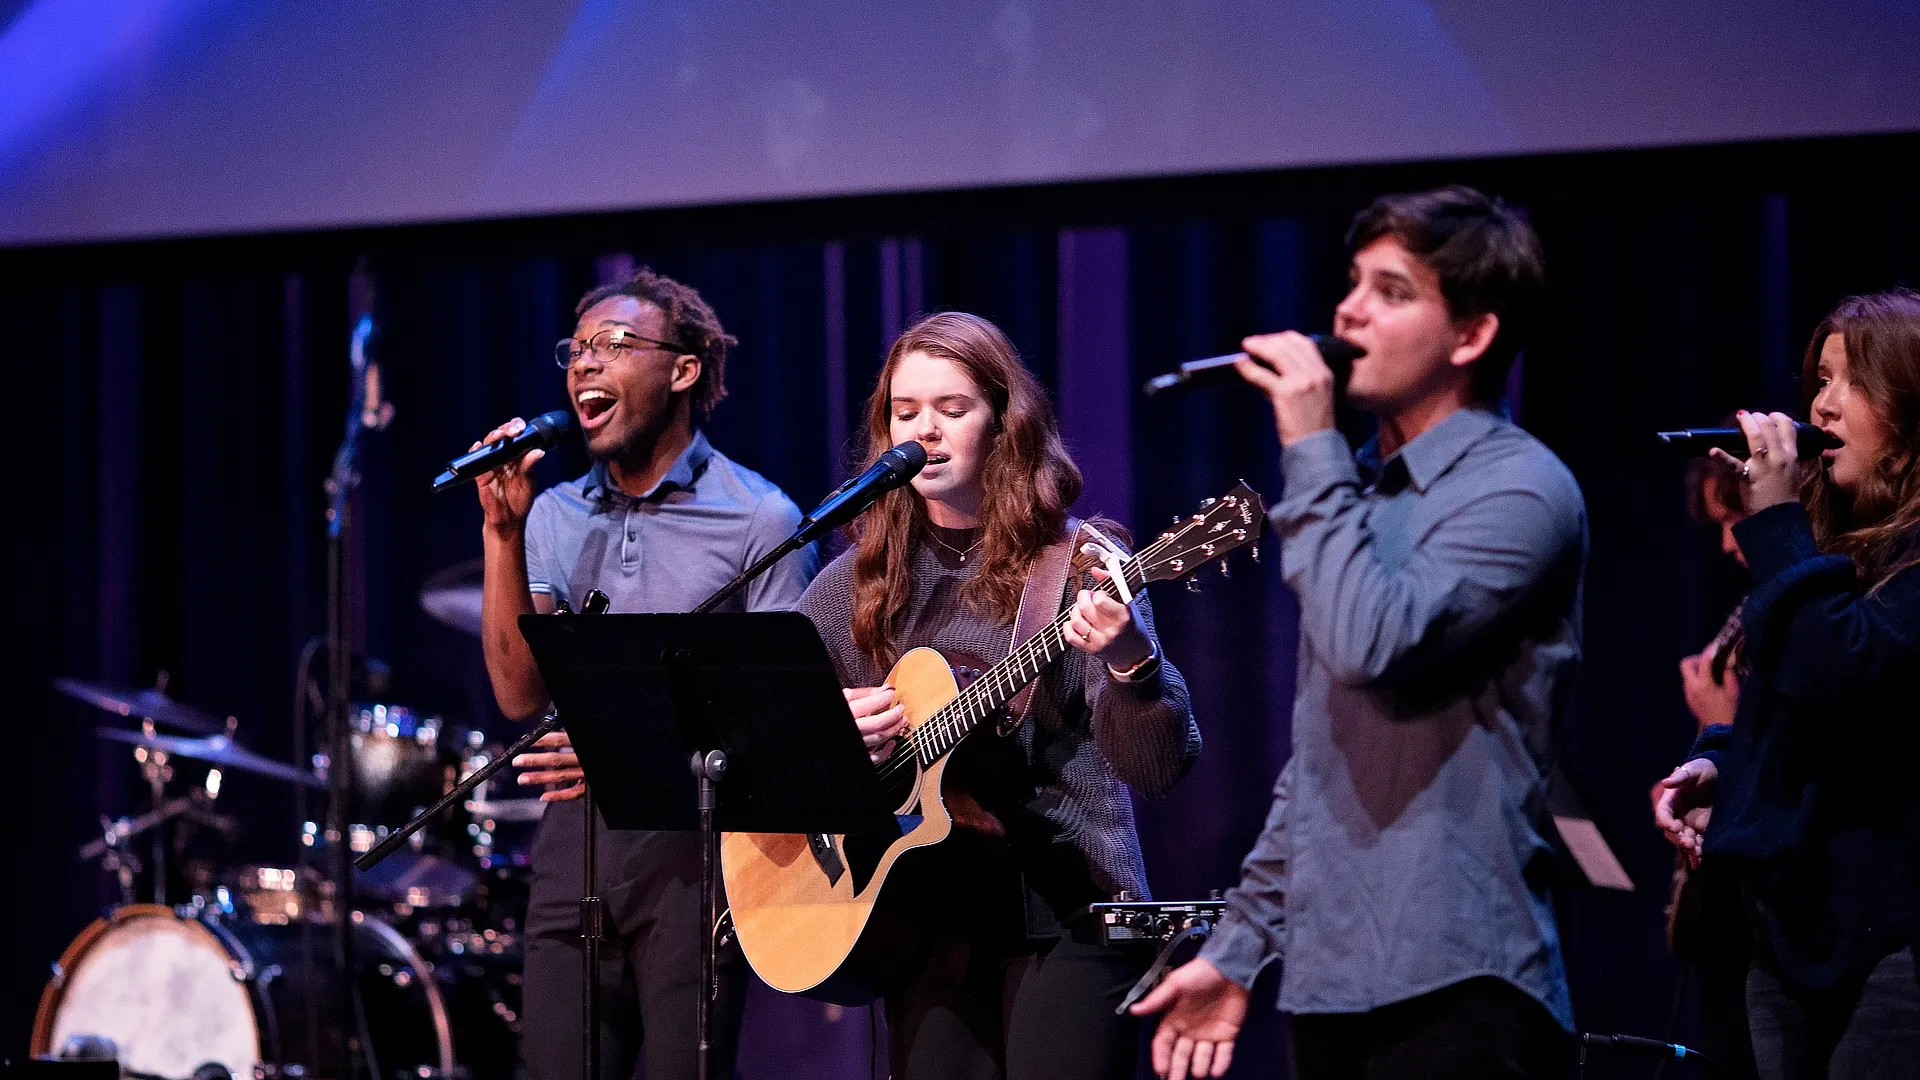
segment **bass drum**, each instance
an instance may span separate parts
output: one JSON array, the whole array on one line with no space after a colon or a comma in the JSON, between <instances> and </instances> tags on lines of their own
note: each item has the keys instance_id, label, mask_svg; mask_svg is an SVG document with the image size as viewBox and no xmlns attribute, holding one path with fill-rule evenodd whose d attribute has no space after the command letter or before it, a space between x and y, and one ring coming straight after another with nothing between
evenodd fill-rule
<instances>
[{"instance_id":1,"label":"bass drum","mask_svg":"<svg viewBox=\"0 0 1920 1080\"><path fill-rule=\"evenodd\" d=\"M91 924L67 949L40 1000L30 1049L35 1056L55 1053L74 1035L99 1035L114 1040L123 1072L159 1077L188 1077L202 1064L220 1063L236 1078L297 1075L340 1078L337 971L333 958L333 927L313 924L273 925L209 917L187 918L158 905L132 905ZM355 914L355 943L361 1011L373 1044L363 1050L379 1079L452 1077L454 1064L447 1013L431 970L393 927Z\"/></svg>"}]
</instances>

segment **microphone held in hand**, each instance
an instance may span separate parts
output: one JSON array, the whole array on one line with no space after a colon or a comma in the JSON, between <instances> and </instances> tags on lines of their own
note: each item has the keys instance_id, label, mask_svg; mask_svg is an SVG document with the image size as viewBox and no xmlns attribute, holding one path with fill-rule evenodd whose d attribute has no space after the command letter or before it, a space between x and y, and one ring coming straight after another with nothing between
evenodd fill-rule
<instances>
[{"instance_id":1,"label":"microphone held in hand","mask_svg":"<svg viewBox=\"0 0 1920 1080\"><path fill-rule=\"evenodd\" d=\"M846 524L885 493L907 483L925 467L927 456L924 446L915 440L897 445L885 452L867 469L827 496L815 510L803 519L795 535L799 544L809 543L837 527Z\"/></svg>"},{"instance_id":2,"label":"microphone held in hand","mask_svg":"<svg viewBox=\"0 0 1920 1080\"><path fill-rule=\"evenodd\" d=\"M1656 437L1663 444L1688 455L1705 454L1715 447L1737 456L1746 456L1749 451L1746 435L1739 427L1729 428L1701 428L1657 432ZM1818 457L1822 452L1845 445L1842 440L1813 425L1795 422L1797 458L1804 461Z\"/></svg>"},{"instance_id":3,"label":"microphone held in hand","mask_svg":"<svg viewBox=\"0 0 1920 1080\"><path fill-rule=\"evenodd\" d=\"M433 480L432 491L439 493L515 461L533 450L551 448L573 428L572 414L564 410L554 410L532 418L519 434L481 447L449 462L447 470Z\"/></svg>"},{"instance_id":4,"label":"microphone held in hand","mask_svg":"<svg viewBox=\"0 0 1920 1080\"><path fill-rule=\"evenodd\" d=\"M1149 397L1174 388L1223 385L1242 381L1234 369L1234 364L1249 355L1241 352L1190 361L1179 366L1175 371L1155 377L1144 384L1143 391ZM1364 349L1344 339L1331 335L1309 335L1334 375L1334 390L1336 395L1343 393L1354 360L1366 354Z\"/></svg>"}]
</instances>

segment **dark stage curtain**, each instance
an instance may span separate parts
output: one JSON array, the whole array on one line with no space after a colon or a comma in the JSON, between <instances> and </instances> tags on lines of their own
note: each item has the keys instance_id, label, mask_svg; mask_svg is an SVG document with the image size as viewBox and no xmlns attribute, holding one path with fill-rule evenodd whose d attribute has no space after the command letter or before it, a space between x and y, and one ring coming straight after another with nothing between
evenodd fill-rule
<instances>
[{"instance_id":1,"label":"dark stage curtain","mask_svg":"<svg viewBox=\"0 0 1920 1080\"><path fill-rule=\"evenodd\" d=\"M717 444L809 505L841 478L863 431L861 406L890 337L919 312L959 307L999 321L1051 389L1089 483L1082 509L1116 515L1142 537L1243 477L1277 497L1275 446L1266 410L1244 392L1144 401L1138 382L1182 359L1226 351L1256 329L1324 329L1345 282L1344 225L1374 194L1462 180L1523 206L1545 239L1551 284L1547 325L1515 380L1514 412L1565 459L1584 486L1592 528L1584 672L1563 758L1566 770L1639 888L1630 895L1569 887L1564 930L1576 1008L1585 1030L1665 1033L1677 970L1659 939L1670 853L1649 822L1644 793L1691 741L1674 664L1709 639L1740 587L1710 538L1684 518L1678 465L1655 452L1651 430L1710 422L1735 406L1798 407L1797 363L1809 329L1842 294L1920 282L1920 181L1907 165L1920 140L1904 136L1228 176L301 235L0 251L0 314L14 401L5 537L16 597L8 606L4 680L14 715L3 810L8 840L0 1051L20 1054L48 964L115 893L73 854L104 815L136 812L141 792L127 755L94 740L100 716L55 696L48 680L62 674L144 685L165 669L177 697L240 718L242 739L269 756L293 760L293 667L304 643L323 630L323 477L342 425L353 280L369 286L395 424L368 444L358 535L366 597L358 637L393 669L393 700L500 733L475 642L426 618L415 599L426 575L479 553L473 496L428 497L427 482L446 458L503 418L564 406L562 380L548 356L582 291L638 260L699 286L740 341L710 433ZM1298 616L1269 559L1191 594L1177 586L1155 592L1169 655L1191 679L1207 747L1195 771L1171 797L1139 808L1153 890L1168 899L1228 886L1262 822L1273 777L1286 757ZM868 1024L856 1011L830 1024L820 1006L756 999L750 1076L853 1073ZM248 822L241 857L286 861L296 845L290 794L236 773L221 801ZM1236 1073L1277 1075L1277 1025L1259 1008ZM572 448L542 469L549 484L583 468Z\"/></svg>"}]
</instances>

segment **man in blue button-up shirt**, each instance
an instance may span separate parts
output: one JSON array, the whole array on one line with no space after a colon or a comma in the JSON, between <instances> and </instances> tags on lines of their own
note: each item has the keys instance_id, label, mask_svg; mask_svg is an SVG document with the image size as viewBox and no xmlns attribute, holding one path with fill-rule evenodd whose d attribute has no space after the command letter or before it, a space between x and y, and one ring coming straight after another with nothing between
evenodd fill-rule
<instances>
[{"instance_id":1,"label":"man in blue button-up shirt","mask_svg":"<svg viewBox=\"0 0 1920 1080\"><path fill-rule=\"evenodd\" d=\"M1543 1077L1570 1071L1572 1015L1549 893L1547 781L1578 655L1586 513L1575 481L1553 453L1492 409L1539 300L1542 268L1536 236L1511 210L1467 188L1379 199L1355 220L1351 291L1336 310L1335 332L1367 350L1351 369L1348 400L1378 415L1378 436L1355 457L1334 428L1333 377L1311 341L1295 332L1247 339L1240 373L1270 397L1282 446L1283 497L1271 512L1287 579L1302 605L1292 756L1278 779L1269 819L1213 940L1137 1009L1168 1012L1154 1043L1155 1070L1168 1077L1224 1073L1255 976L1269 960L1283 960L1279 1007L1290 1014L1297 1077Z\"/></svg>"}]
</instances>

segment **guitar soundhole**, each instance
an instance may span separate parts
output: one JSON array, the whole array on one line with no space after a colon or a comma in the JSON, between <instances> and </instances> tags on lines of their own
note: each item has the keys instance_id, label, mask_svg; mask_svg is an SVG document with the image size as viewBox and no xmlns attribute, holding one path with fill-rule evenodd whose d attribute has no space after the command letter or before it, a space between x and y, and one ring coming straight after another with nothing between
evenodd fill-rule
<instances>
[{"instance_id":1,"label":"guitar soundhole","mask_svg":"<svg viewBox=\"0 0 1920 1080\"><path fill-rule=\"evenodd\" d=\"M882 773L884 800L897 809L893 812L897 815L917 813L919 804L919 783L922 773L918 766L907 767L903 765L890 773ZM896 751L896 757L882 763L882 768L896 760L900 754L910 754L911 750L903 744Z\"/></svg>"}]
</instances>

